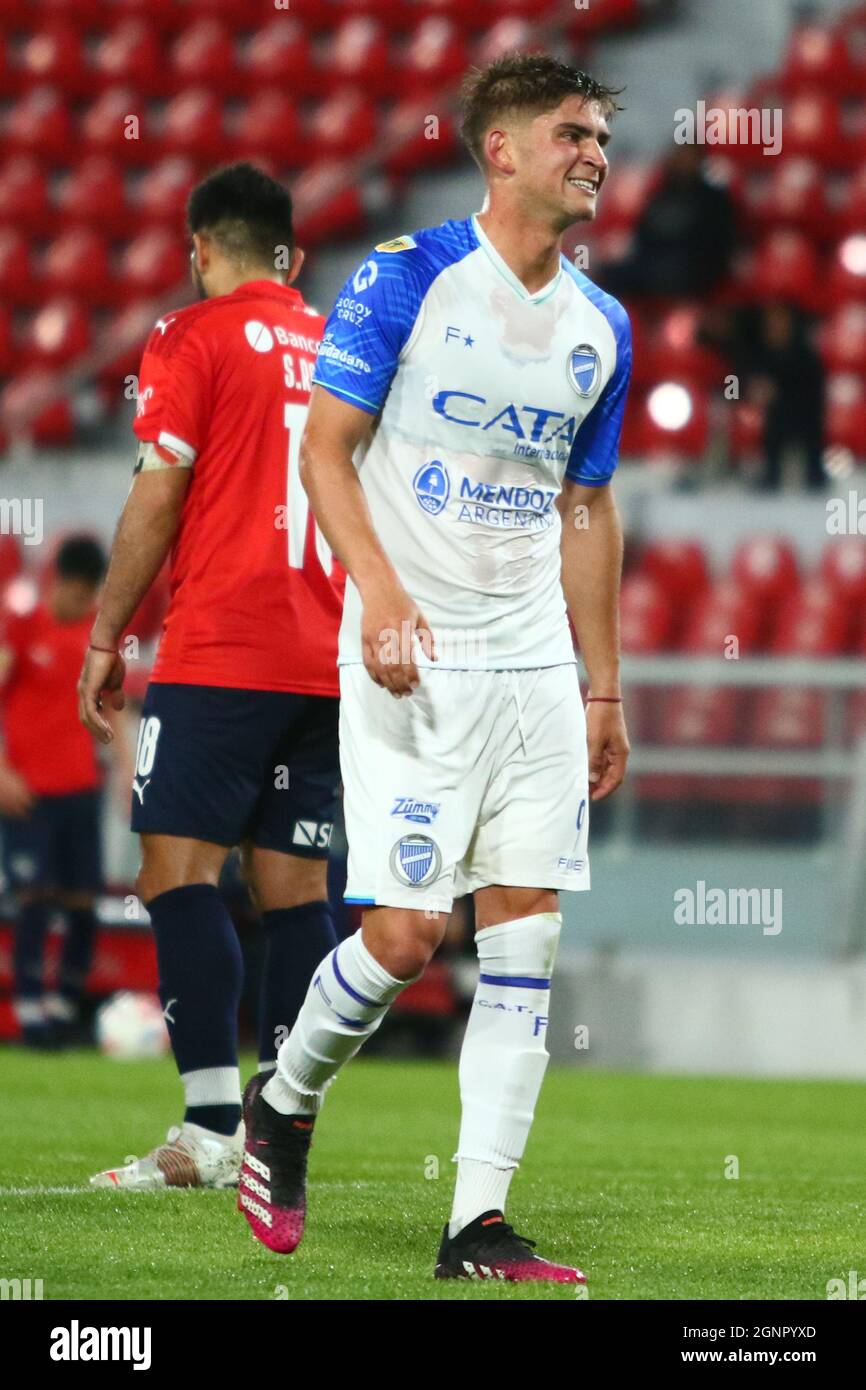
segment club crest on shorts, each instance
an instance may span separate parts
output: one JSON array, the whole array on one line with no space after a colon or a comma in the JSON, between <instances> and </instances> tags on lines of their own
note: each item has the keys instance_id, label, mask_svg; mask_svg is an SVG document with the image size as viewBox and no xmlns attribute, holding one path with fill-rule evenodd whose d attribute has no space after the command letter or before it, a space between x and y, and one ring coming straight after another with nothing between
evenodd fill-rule
<instances>
[{"instance_id":1,"label":"club crest on shorts","mask_svg":"<svg viewBox=\"0 0 866 1390\"><path fill-rule=\"evenodd\" d=\"M584 343L572 350L568 357L567 372L569 382L580 396L589 397L595 392L600 376L600 359L597 351L592 345Z\"/></svg>"},{"instance_id":2,"label":"club crest on shorts","mask_svg":"<svg viewBox=\"0 0 866 1390\"><path fill-rule=\"evenodd\" d=\"M441 867L441 855L438 845L429 837L418 834L405 836L395 843L391 853L390 864L392 872L399 881L414 887L420 887L438 877Z\"/></svg>"}]
</instances>

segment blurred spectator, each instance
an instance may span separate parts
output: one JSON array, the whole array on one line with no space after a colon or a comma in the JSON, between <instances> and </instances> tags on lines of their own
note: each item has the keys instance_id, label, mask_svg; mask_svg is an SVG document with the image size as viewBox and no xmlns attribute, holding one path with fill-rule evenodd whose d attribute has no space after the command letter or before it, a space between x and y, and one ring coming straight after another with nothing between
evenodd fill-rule
<instances>
[{"instance_id":1,"label":"blurred spectator","mask_svg":"<svg viewBox=\"0 0 866 1390\"><path fill-rule=\"evenodd\" d=\"M763 487L773 490L780 488L784 453L787 447L797 448L805 460L806 482L810 489L824 488L825 480L822 464L825 399L825 374L822 359L809 340L807 322L797 309L785 303L773 303L760 308L756 334L749 336L743 351L748 395L765 409Z\"/></svg>"},{"instance_id":2,"label":"blurred spectator","mask_svg":"<svg viewBox=\"0 0 866 1390\"><path fill-rule=\"evenodd\" d=\"M71 536L60 547L43 601L5 612L0 653L3 743L0 753L0 817L5 875L18 907L14 953L15 1008L25 1044L42 1048L75 1039L82 994L91 962L96 928L94 897L102 887L100 770L91 738L78 720L76 686L94 615L94 605L105 568L105 555L97 542L86 536ZM67 920L55 990L48 992L45 979L45 942L49 924L59 909ZM111 746L131 777L131 765L125 738L116 738Z\"/></svg>"},{"instance_id":3,"label":"blurred spectator","mask_svg":"<svg viewBox=\"0 0 866 1390\"><path fill-rule=\"evenodd\" d=\"M734 205L726 189L707 178L702 149L696 145L676 145L663 165L661 181L650 198L636 226L631 250L623 260L607 264L598 275L602 286L619 297L650 296L681 298L701 297L712 291L727 277L736 235Z\"/></svg>"}]
</instances>

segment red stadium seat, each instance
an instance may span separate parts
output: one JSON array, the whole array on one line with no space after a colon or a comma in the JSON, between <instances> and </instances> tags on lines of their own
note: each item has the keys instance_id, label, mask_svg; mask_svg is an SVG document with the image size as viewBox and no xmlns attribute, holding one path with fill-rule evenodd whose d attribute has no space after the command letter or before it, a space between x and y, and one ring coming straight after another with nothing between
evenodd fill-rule
<instances>
[{"instance_id":1,"label":"red stadium seat","mask_svg":"<svg viewBox=\"0 0 866 1390\"><path fill-rule=\"evenodd\" d=\"M798 588L799 581L797 557L793 546L787 541L772 535L757 535L744 540L736 549L731 563L731 577L768 612L791 598Z\"/></svg>"},{"instance_id":2,"label":"red stadium seat","mask_svg":"<svg viewBox=\"0 0 866 1390\"><path fill-rule=\"evenodd\" d=\"M373 146L376 132L376 114L371 104L358 88L346 87L335 92L315 109L309 127L310 154L315 160L331 158L356 157L365 153Z\"/></svg>"},{"instance_id":3,"label":"red stadium seat","mask_svg":"<svg viewBox=\"0 0 866 1390\"><path fill-rule=\"evenodd\" d=\"M809 578L794 597L781 604L775 612L775 625L768 650L776 655L838 656L846 650L851 636L853 614L849 606L842 598L837 588L824 577L819 575Z\"/></svg>"},{"instance_id":4,"label":"red stadium seat","mask_svg":"<svg viewBox=\"0 0 866 1390\"><path fill-rule=\"evenodd\" d=\"M680 462L700 459L707 447L709 436L708 401L705 390L687 382L670 380L658 383L648 392L640 417L636 442L637 452L650 461L667 461Z\"/></svg>"},{"instance_id":5,"label":"red stadium seat","mask_svg":"<svg viewBox=\"0 0 866 1390\"><path fill-rule=\"evenodd\" d=\"M64 366L85 351L91 344L90 316L79 302L68 298L49 301L34 316L24 331L22 347L23 362L26 367L54 368Z\"/></svg>"},{"instance_id":6,"label":"red stadium seat","mask_svg":"<svg viewBox=\"0 0 866 1390\"><path fill-rule=\"evenodd\" d=\"M13 351L12 336L12 318L11 311L6 306L0 305L0 378L10 374L16 359Z\"/></svg>"},{"instance_id":7,"label":"red stadium seat","mask_svg":"<svg viewBox=\"0 0 866 1390\"><path fill-rule=\"evenodd\" d=\"M434 92L438 88L456 81L468 66L468 55L462 32L447 18L430 16L417 26L412 34L395 75L400 90L406 97L415 97Z\"/></svg>"},{"instance_id":8,"label":"red stadium seat","mask_svg":"<svg viewBox=\"0 0 866 1390\"><path fill-rule=\"evenodd\" d=\"M307 33L303 24L289 13L278 18L273 18L256 30L247 48L242 71L252 92L263 86L269 87L290 84L292 93L309 96L318 93L318 77Z\"/></svg>"},{"instance_id":9,"label":"red stadium seat","mask_svg":"<svg viewBox=\"0 0 866 1390\"><path fill-rule=\"evenodd\" d=\"M32 233L45 233L51 224L52 214L47 197L47 180L44 170L36 159L28 155L17 155L6 161L0 170L0 223L13 223L20 229Z\"/></svg>"},{"instance_id":10,"label":"red stadium seat","mask_svg":"<svg viewBox=\"0 0 866 1390\"><path fill-rule=\"evenodd\" d=\"M835 217L826 194L826 172L813 160L793 157L775 162L769 178L753 182L747 190L745 198L747 214L759 234L778 226L787 226L805 233L815 240L833 240L837 230Z\"/></svg>"},{"instance_id":11,"label":"red stadium seat","mask_svg":"<svg viewBox=\"0 0 866 1390\"><path fill-rule=\"evenodd\" d=\"M513 18L529 21L535 26L558 18L559 7L556 0L481 0L479 7L479 27L486 30L492 27L499 18Z\"/></svg>"},{"instance_id":12,"label":"red stadium seat","mask_svg":"<svg viewBox=\"0 0 866 1390\"><path fill-rule=\"evenodd\" d=\"M669 646L675 627L674 605L659 582L645 573L634 573L623 580L620 601L621 638L623 650L630 654L647 654L662 651Z\"/></svg>"},{"instance_id":13,"label":"red stadium seat","mask_svg":"<svg viewBox=\"0 0 866 1390\"><path fill-rule=\"evenodd\" d=\"M764 623L760 603L755 594L731 577L718 580L698 596L689 613L681 645L682 650L692 653L724 657L728 646L734 649L730 639L736 638L739 657L757 651Z\"/></svg>"},{"instance_id":14,"label":"red stadium seat","mask_svg":"<svg viewBox=\"0 0 866 1390\"><path fill-rule=\"evenodd\" d=\"M815 247L802 233L788 229L777 229L767 235L758 247L752 262L739 286L746 298L753 300L783 299L792 302L809 311L817 309L820 303L819 263Z\"/></svg>"},{"instance_id":15,"label":"red stadium seat","mask_svg":"<svg viewBox=\"0 0 866 1390\"><path fill-rule=\"evenodd\" d=\"M826 290L828 302L832 306L852 300L866 300L866 231L862 230L851 234L840 241L832 257Z\"/></svg>"},{"instance_id":16,"label":"red stadium seat","mask_svg":"<svg viewBox=\"0 0 866 1390\"><path fill-rule=\"evenodd\" d=\"M798 155L817 160L824 167L845 168L850 167L851 154L846 150L847 140L841 121L839 102L827 89L798 93L784 106L784 158Z\"/></svg>"},{"instance_id":17,"label":"red stadium seat","mask_svg":"<svg viewBox=\"0 0 866 1390\"><path fill-rule=\"evenodd\" d=\"M87 92L89 79L84 67L80 28L62 19L49 21L29 34L21 48L19 60L28 86L41 82L49 84L72 96L78 96Z\"/></svg>"},{"instance_id":18,"label":"red stadium seat","mask_svg":"<svg viewBox=\"0 0 866 1390\"><path fill-rule=\"evenodd\" d=\"M825 430L827 444L849 450L857 460L866 460L866 392L860 378L851 374L841 374L830 377L827 392L827 412Z\"/></svg>"},{"instance_id":19,"label":"red stadium seat","mask_svg":"<svg viewBox=\"0 0 866 1390\"><path fill-rule=\"evenodd\" d=\"M866 377L866 302L861 303L849 302L839 306L823 324L821 332L821 353L826 366L830 372L850 372Z\"/></svg>"},{"instance_id":20,"label":"red stadium seat","mask_svg":"<svg viewBox=\"0 0 866 1390\"><path fill-rule=\"evenodd\" d=\"M295 166L300 163L306 151L296 104L278 88L268 88L255 94L237 113L228 133L233 157L257 160L270 159L282 167Z\"/></svg>"},{"instance_id":21,"label":"red stadium seat","mask_svg":"<svg viewBox=\"0 0 866 1390\"><path fill-rule=\"evenodd\" d=\"M390 174L409 175L449 161L453 158L458 143L454 119L446 110L438 117L436 126L429 125L429 104L409 99L398 103L388 111L383 124L381 140L384 167Z\"/></svg>"},{"instance_id":22,"label":"red stadium seat","mask_svg":"<svg viewBox=\"0 0 866 1390\"><path fill-rule=\"evenodd\" d=\"M155 227L143 232L125 247L122 257L119 287L124 299L132 299L165 293L185 280L188 274L188 263L184 248L178 236L165 228Z\"/></svg>"},{"instance_id":23,"label":"red stadium seat","mask_svg":"<svg viewBox=\"0 0 866 1390\"><path fill-rule=\"evenodd\" d=\"M214 161L225 157L225 140L222 103L218 95L201 87L194 87L183 91L173 98L165 108L161 139L163 152L187 156L200 161Z\"/></svg>"},{"instance_id":24,"label":"red stadium seat","mask_svg":"<svg viewBox=\"0 0 866 1390\"><path fill-rule=\"evenodd\" d=\"M73 133L67 104L61 92L55 88L41 85L31 89L15 103L7 120L5 134L8 151L32 154L42 159L65 163L71 156L73 145Z\"/></svg>"},{"instance_id":25,"label":"red stadium seat","mask_svg":"<svg viewBox=\"0 0 866 1390\"><path fill-rule=\"evenodd\" d=\"M698 541L672 539L652 542L643 550L639 572L657 582L677 612L676 629L680 627L688 611L709 584L709 575L704 550Z\"/></svg>"},{"instance_id":26,"label":"red stadium seat","mask_svg":"<svg viewBox=\"0 0 866 1390\"><path fill-rule=\"evenodd\" d=\"M357 234L367 225L367 214L361 190L354 182L347 180L344 165L333 161L326 161L306 169L294 190L297 219L296 230L299 242L303 245Z\"/></svg>"},{"instance_id":27,"label":"red stadium seat","mask_svg":"<svg viewBox=\"0 0 866 1390\"><path fill-rule=\"evenodd\" d=\"M528 21L517 16L501 18L482 34L473 56L474 66L484 66L504 55L518 49L525 52L536 51L543 46L532 26Z\"/></svg>"},{"instance_id":28,"label":"red stadium seat","mask_svg":"<svg viewBox=\"0 0 866 1390\"><path fill-rule=\"evenodd\" d=\"M859 232L866 226L866 165L855 171L843 187L839 215L840 229L848 233Z\"/></svg>"},{"instance_id":29,"label":"red stadium seat","mask_svg":"<svg viewBox=\"0 0 866 1390\"><path fill-rule=\"evenodd\" d=\"M825 692L811 688L785 686L760 691L755 698L752 710L751 739L754 744L774 748L808 749L821 747L826 739L825 723L827 698ZM765 803L793 800L790 781L773 778L761 778L759 787L753 789L755 799ZM795 794L798 801L816 799L819 786L812 780L798 779Z\"/></svg>"},{"instance_id":30,"label":"red stadium seat","mask_svg":"<svg viewBox=\"0 0 866 1390\"><path fill-rule=\"evenodd\" d=\"M172 90L176 91L195 86L215 87L223 97L236 93L241 85L234 39L228 29L215 17L203 17L196 20L181 32L173 42L169 57L168 75Z\"/></svg>"},{"instance_id":31,"label":"red stadium seat","mask_svg":"<svg viewBox=\"0 0 866 1390\"><path fill-rule=\"evenodd\" d=\"M84 154L97 154L118 157L124 165L147 163L152 155L151 129L144 101L134 89L121 86L112 86L104 91L84 113L81 126Z\"/></svg>"},{"instance_id":32,"label":"red stadium seat","mask_svg":"<svg viewBox=\"0 0 866 1390\"><path fill-rule=\"evenodd\" d=\"M92 302L111 303L114 292L107 245L104 236L91 227L72 227L63 232L47 247L42 267L41 281L46 293L52 295L67 295L84 298Z\"/></svg>"},{"instance_id":33,"label":"red stadium seat","mask_svg":"<svg viewBox=\"0 0 866 1390\"><path fill-rule=\"evenodd\" d=\"M584 34L596 34L630 26L639 20L641 9L641 0L593 0L583 8L565 11L570 15L573 35L578 38Z\"/></svg>"},{"instance_id":34,"label":"red stadium seat","mask_svg":"<svg viewBox=\"0 0 866 1390\"><path fill-rule=\"evenodd\" d=\"M114 235L126 233L131 225L123 177L119 163L104 155L90 155L74 166L61 182L57 197L58 210L63 224L90 225Z\"/></svg>"},{"instance_id":35,"label":"red stadium seat","mask_svg":"<svg viewBox=\"0 0 866 1390\"><path fill-rule=\"evenodd\" d=\"M358 84L371 95L386 96L393 78L389 70L389 46L385 29L377 21L364 17L354 17L346 20L333 32L321 71L322 80L330 87L341 86L348 82Z\"/></svg>"},{"instance_id":36,"label":"red stadium seat","mask_svg":"<svg viewBox=\"0 0 866 1390\"><path fill-rule=\"evenodd\" d=\"M162 159L145 174L138 187L135 208L137 220L146 223L160 223L179 231L184 224L187 197L196 180L196 166L189 158L171 155Z\"/></svg>"},{"instance_id":37,"label":"red stadium seat","mask_svg":"<svg viewBox=\"0 0 866 1390\"><path fill-rule=\"evenodd\" d=\"M828 542L822 554L819 571L840 604L846 608L853 621L859 623L866 633L866 537L850 535L837 537Z\"/></svg>"},{"instance_id":38,"label":"red stadium seat","mask_svg":"<svg viewBox=\"0 0 866 1390\"><path fill-rule=\"evenodd\" d=\"M133 301L111 320L104 335L104 342L114 349L114 355L100 369L100 382L110 385L113 393L119 383L138 374L143 346L154 326L154 313L152 301L146 298Z\"/></svg>"},{"instance_id":39,"label":"red stadium seat","mask_svg":"<svg viewBox=\"0 0 866 1390\"><path fill-rule=\"evenodd\" d=\"M669 689L661 706L660 729L662 742L678 746L732 746L738 742L742 693L734 688L715 686L687 686Z\"/></svg>"},{"instance_id":40,"label":"red stadium seat","mask_svg":"<svg viewBox=\"0 0 866 1390\"><path fill-rule=\"evenodd\" d=\"M143 93L148 95L164 92L166 87L165 66L160 42L153 27L142 18L124 18L101 36L93 51L93 67L98 83L112 86L132 84Z\"/></svg>"},{"instance_id":41,"label":"red stadium seat","mask_svg":"<svg viewBox=\"0 0 866 1390\"><path fill-rule=\"evenodd\" d=\"M725 363L718 353L699 341L703 315L698 305L681 304L669 310L655 327L647 355L649 365L645 368L654 380L675 380L704 387L717 386L724 376Z\"/></svg>"},{"instance_id":42,"label":"red stadium seat","mask_svg":"<svg viewBox=\"0 0 866 1390\"><path fill-rule=\"evenodd\" d=\"M847 721L847 732L849 737L856 739L866 737L866 687L852 692L848 698ZM866 658L866 626L865 624L855 648L854 654L861 659Z\"/></svg>"},{"instance_id":43,"label":"red stadium seat","mask_svg":"<svg viewBox=\"0 0 866 1390\"><path fill-rule=\"evenodd\" d=\"M599 196L599 210L594 229L608 231L614 228L633 228L647 204L659 177L657 168L647 163L624 163L616 166L616 174L606 183Z\"/></svg>"},{"instance_id":44,"label":"red stadium seat","mask_svg":"<svg viewBox=\"0 0 866 1390\"><path fill-rule=\"evenodd\" d=\"M34 285L31 262L29 241L18 231L10 226L0 226L0 299L12 304L18 305L30 303L34 293Z\"/></svg>"},{"instance_id":45,"label":"red stadium seat","mask_svg":"<svg viewBox=\"0 0 866 1390\"><path fill-rule=\"evenodd\" d=\"M54 379L54 374L40 370L22 373L13 379L0 394L0 417L10 422L10 433L15 421L21 421L32 406L35 412L28 429L29 436L35 445L68 445L73 437L73 420L70 402L67 398L56 399L41 406Z\"/></svg>"},{"instance_id":46,"label":"red stadium seat","mask_svg":"<svg viewBox=\"0 0 866 1390\"><path fill-rule=\"evenodd\" d=\"M833 92L840 93L850 89L851 67L848 49L844 34L819 20L810 20L796 26L790 36L783 63L781 79L784 90L789 93L818 88Z\"/></svg>"}]
</instances>

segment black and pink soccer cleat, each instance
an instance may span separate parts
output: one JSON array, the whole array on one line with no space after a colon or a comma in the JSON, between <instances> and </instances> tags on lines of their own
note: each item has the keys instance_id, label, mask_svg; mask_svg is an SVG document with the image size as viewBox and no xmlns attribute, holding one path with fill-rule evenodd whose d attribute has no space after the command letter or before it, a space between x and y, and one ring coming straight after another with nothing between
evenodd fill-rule
<instances>
[{"instance_id":1,"label":"black and pink soccer cleat","mask_svg":"<svg viewBox=\"0 0 866 1390\"><path fill-rule=\"evenodd\" d=\"M478 1217L453 1238L449 1237L446 1224L434 1274L436 1278L488 1279L512 1282L586 1283L585 1275L577 1268L553 1263L533 1253L535 1242L516 1234L500 1211L489 1211Z\"/></svg>"},{"instance_id":2,"label":"black and pink soccer cleat","mask_svg":"<svg viewBox=\"0 0 866 1390\"><path fill-rule=\"evenodd\" d=\"M271 1250L281 1254L292 1253L303 1237L306 1203L305 1193L307 1162L314 1122L311 1116L279 1114L260 1094L270 1076L259 1073L251 1079L244 1092L243 1105L246 1139L238 1186L238 1208L247 1219L255 1237Z\"/></svg>"}]
</instances>

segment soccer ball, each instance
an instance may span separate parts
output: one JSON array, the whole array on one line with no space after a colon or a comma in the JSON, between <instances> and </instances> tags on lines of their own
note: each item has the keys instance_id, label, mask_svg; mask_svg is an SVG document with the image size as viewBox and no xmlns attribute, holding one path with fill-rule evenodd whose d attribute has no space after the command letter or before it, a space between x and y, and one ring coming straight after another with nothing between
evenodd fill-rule
<instances>
[{"instance_id":1,"label":"soccer ball","mask_svg":"<svg viewBox=\"0 0 866 1390\"><path fill-rule=\"evenodd\" d=\"M162 1056L169 1048L169 1039L163 1014L157 997L151 994L123 991L114 994L97 1012L96 1031L99 1047L106 1056L122 1060L135 1060Z\"/></svg>"}]
</instances>

